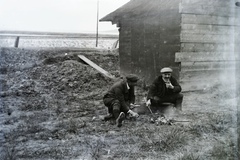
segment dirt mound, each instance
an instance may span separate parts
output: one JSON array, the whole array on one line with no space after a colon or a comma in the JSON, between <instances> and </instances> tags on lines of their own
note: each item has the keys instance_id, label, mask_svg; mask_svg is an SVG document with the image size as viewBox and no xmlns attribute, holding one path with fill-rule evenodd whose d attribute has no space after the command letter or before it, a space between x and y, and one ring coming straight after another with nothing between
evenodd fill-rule
<instances>
[{"instance_id":1,"label":"dirt mound","mask_svg":"<svg viewBox=\"0 0 240 160\"><path fill-rule=\"evenodd\" d=\"M36 104L32 102L31 98L35 99L33 100L44 98L46 102L41 104L46 106L40 109L48 107L47 103L53 99L67 99L68 97L81 98L79 99L93 96L97 99L102 99L102 93L106 91L109 83L112 83L112 80L104 76L90 66L85 64L78 58L77 54L85 54L83 53L73 53L69 54L64 51L56 52L41 51L34 50L8 49L1 49L2 57L1 68L3 78L1 78L1 96L23 96L22 99L27 98L27 102L35 106ZM107 64L109 59L112 64L112 59L118 59L116 55L110 55L109 58L96 58L102 55L93 56L88 53L88 58L94 57L93 61L97 61L98 64ZM110 72L116 73L117 67L112 65Z\"/></svg>"},{"instance_id":2,"label":"dirt mound","mask_svg":"<svg viewBox=\"0 0 240 160\"><path fill-rule=\"evenodd\" d=\"M2 59L0 64L1 76L1 90L0 94L2 107L1 108L1 113L7 113L8 116L16 115L19 119L17 120L20 124L16 124L15 121L8 120L10 117L4 117L4 123L15 125L11 128L5 127L5 134L11 134L12 130L18 130L19 125L22 126L22 130L13 135L15 138L25 134L36 133L44 129L34 124L49 121L49 116L43 118L41 114L36 115L40 118L29 121L29 117L23 114L22 112L34 114L39 111L47 115L52 111L60 117L65 117L70 112L77 112L77 116L91 113L94 114L95 107L98 106L105 112L102 102L103 93L107 90L108 86L114 82L86 64L78 58L77 54L83 54L90 59L99 65L107 68L110 73L117 75L118 71L118 59L117 55L108 54L104 58L104 55L94 53L94 56L89 53L71 53L64 50L60 51L48 50L31 50L2 48L0 51ZM66 127L68 131L75 132L70 124L75 122L65 122ZM7 142L14 137L9 136L5 136L5 138L1 137L0 139ZM46 132L45 136L55 136L45 130ZM61 134L55 131L54 131L56 135ZM5 143L8 149L9 143ZM80 122L75 126L79 126ZM81 120L82 124L84 125L83 121Z\"/></svg>"}]
</instances>

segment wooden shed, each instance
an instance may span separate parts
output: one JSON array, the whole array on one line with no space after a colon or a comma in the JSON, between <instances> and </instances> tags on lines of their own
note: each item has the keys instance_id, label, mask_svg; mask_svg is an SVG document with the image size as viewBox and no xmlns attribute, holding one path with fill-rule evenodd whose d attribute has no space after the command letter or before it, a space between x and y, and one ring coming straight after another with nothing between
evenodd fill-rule
<instances>
[{"instance_id":1,"label":"wooden shed","mask_svg":"<svg viewBox=\"0 0 240 160\"><path fill-rule=\"evenodd\" d=\"M151 83L154 78L158 75L161 68L167 66L172 67L174 71L173 75L184 85L188 86L185 90L203 88L212 84L214 80L222 79L227 73L227 76L235 76L239 67L239 55L240 49L239 45L240 21L240 7L236 6L236 0L131 0L131 1L99 20L102 21L110 21L119 27L119 44L120 70L121 74L134 73L145 79L147 83ZM204 78L208 79L207 84L206 82Z\"/></svg>"}]
</instances>

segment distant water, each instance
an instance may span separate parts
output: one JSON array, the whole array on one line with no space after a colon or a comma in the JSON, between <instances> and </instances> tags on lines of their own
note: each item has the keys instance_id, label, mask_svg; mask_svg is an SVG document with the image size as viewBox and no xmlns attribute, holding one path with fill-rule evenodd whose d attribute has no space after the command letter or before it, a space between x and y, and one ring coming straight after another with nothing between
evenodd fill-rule
<instances>
[{"instance_id":1,"label":"distant water","mask_svg":"<svg viewBox=\"0 0 240 160\"><path fill-rule=\"evenodd\" d=\"M12 36L29 37L45 37L49 36L47 37L96 37L96 32L89 32L73 33L69 33L51 32L38 32L20 31L0 31L0 36ZM118 36L118 31L114 30L110 30L112 31L99 31L98 36L105 36L109 37L113 36L114 37Z\"/></svg>"}]
</instances>

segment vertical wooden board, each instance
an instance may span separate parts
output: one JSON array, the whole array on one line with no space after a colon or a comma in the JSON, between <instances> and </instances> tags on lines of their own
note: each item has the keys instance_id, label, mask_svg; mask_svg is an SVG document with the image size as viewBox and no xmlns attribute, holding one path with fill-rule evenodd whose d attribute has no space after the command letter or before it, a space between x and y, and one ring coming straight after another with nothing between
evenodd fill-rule
<instances>
[{"instance_id":1,"label":"vertical wooden board","mask_svg":"<svg viewBox=\"0 0 240 160\"><path fill-rule=\"evenodd\" d=\"M156 28L153 32L153 29L151 32L147 32L147 34L145 31L144 39L149 40L158 40L160 37L160 33L156 31Z\"/></svg>"},{"instance_id":2,"label":"vertical wooden board","mask_svg":"<svg viewBox=\"0 0 240 160\"><path fill-rule=\"evenodd\" d=\"M163 12L161 12L159 19L159 29L162 34L164 33L167 34L171 35L174 34L178 34L180 32L181 26L180 28L181 20L181 14L180 14L177 12L166 13L164 10Z\"/></svg>"},{"instance_id":3,"label":"vertical wooden board","mask_svg":"<svg viewBox=\"0 0 240 160\"><path fill-rule=\"evenodd\" d=\"M123 74L127 74L132 72L129 70L131 67L131 27L127 22L123 22L123 25L121 27L119 37L119 51L120 73Z\"/></svg>"},{"instance_id":4,"label":"vertical wooden board","mask_svg":"<svg viewBox=\"0 0 240 160\"><path fill-rule=\"evenodd\" d=\"M148 80L151 81L156 77L156 65L157 61L156 56L158 51L159 41L159 36L160 32L159 27L159 17L157 16L153 18L148 17L150 18L149 19L147 18L144 22L144 51L146 60L145 67L145 72L148 77ZM154 21L154 23L150 22L153 21Z\"/></svg>"},{"instance_id":5,"label":"vertical wooden board","mask_svg":"<svg viewBox=\"0 0 240 160\"><path fill-rule=\"evenodd\" d=\"M130 60L131 58L131 68L128 69L130 69L132 73L137 73L141 72L141 61L139 60L142 60L139 53L141 52L141 45L137 45L139 46L133 46L132 48L136 47L139 49L135 49L131 51L132 54Z\"/></svg>"},{"instance_id":6,"label":"vertical wooden board","mask_svg":"<svg viewBox=\"0 0 240 160\"><path fill-rule=\"evenodd\" d=\"M160 32L161 35L168 35L170 36L179 35L181 30L181 14L177 13L173 13L175 14L170 14L165 16L161 16L159 19L159 28L158 28Z\"/></svg>"},{"instance_id":7,"label":"vertical wooden board","mask_svg":"<svg viewBox=\"0 0 240 160\"><path fill-rule=\"evenodd\" d=\"M170 44L168 45L180 44L180 35L173 35L161 34L159 39L159 43L162 44Z\"/></svg>"},{"instance_id":8,"label":"vertical wooden board","mask_svg":"<svg viewBox=\"0 0 240 160\"><path fill-rule=\"evenodd\" d=\"M132 32L131 43L131 54L132 68L131 68L133 73L140 75L143 74L143 68L146 67L141 65L144 63L145 63L144 60L144 41L143 42L144 36L144 25L142 21L138 20L137 20L132 23L132 29L131 34Z\"/></svg>"},{"instance_id":9,"label":"vertical wooden board","mask_svg":"<svg viewBox=\"0 0 240 160\"><path fill-rule=\"evenodd\" d=\"M181 16L181 14L177 13L173 15L171 15L161 16L159 20L159 24L160 26L169 30L180 30Z\"/></svg>"},{"instance_id":10,"label":"vertical wooden board","mask_svg":"<svg viewBox=\"0 0 240 160\"><path fill-rule=\"evenodd\" d=\"M167 63L164 65L170 66L170 65L172 66L175 62L175 54L177 51L179 47L175 45L166 45L168 47L163 47L164 45L160 45L159 50L158 61L162 63L162 62ZM171 47L172 49L172 50L170 49ZM174 48L175 46L175 50Z\"/></svg>"},{"instance_id":11,"label":"vertical wooden board","mask_svg":"<svg viewBox=\"0 0 240 160\"><path fill-rule=\"evenodd\" d=\"M126 74L131 73L131 69L130 71L131 65L131 61L128 61L130 60L124 57L120 56L120 61L119 59L120 63L120 73L122 74Z\"/></svg>"},{"instance_id":12,"label":"vertical wooden board","mask_svg":"<svg viewBox=\"0 0 240 160\"><path fill-rule=\"evenodd\" d=\"M145 33L158 32L159 24L159 17L157 16L152 17L148 16L149 17L144 18L146 19L140 20L144 22L144 31Z\"/></svg>"},{"instance_id":13,"label":"vertical wooden board","mask_svg":"<svg viewBox=\"0 0 240 160\"><path fill-rule=\"evenodd\" d=\"M151 48L152 47L144 46L145 60L145 68L148 79L152 79L155 75L154 76L155 71L154 73L154 66L155 68L154 63L154 58L155 52L154 54L155 50L154 52Z\"/></svg>"},{"instance_id":14,"label":"vertical wooden board","mask_svg":"<svg viewBox=\"0 0 240 160\"><path fill-rule=\"evenodd\" d=\"M160 43L159 48L159 52L162 53L174 53L179 52L181 48L180 43L178 44L165 44L161 45Z\"/></svg>"},{"instance_id":15,"label":"vertical wooden board","mask_svg":"<svg viewBox=\"0 0 240 160\"><path fill-rule=\"evenodd\" d=\"M148 72L145 70L146 66L146 60L145 55L146 57L144 50L144 48L142 46L144 46L142 43L141 47L141 50L139 51L138 64L137 63L138 71L137 72L142 75L144 75Z\"/></svg>"},{"instance_id":16,"label":"vertical wooden board","mask_svg":"<svg viewBox=\"0 0 240 160\"><path fill-rule=\"evenodd\" d=\"M172 54L162 54L157 56L159 57L157 57L159 62L163 63L161 62L163 62L168 66L172 65L172 64L176 63L175 60L175 58L174 53L170 53Z\"/></svg>"}]
</instances>

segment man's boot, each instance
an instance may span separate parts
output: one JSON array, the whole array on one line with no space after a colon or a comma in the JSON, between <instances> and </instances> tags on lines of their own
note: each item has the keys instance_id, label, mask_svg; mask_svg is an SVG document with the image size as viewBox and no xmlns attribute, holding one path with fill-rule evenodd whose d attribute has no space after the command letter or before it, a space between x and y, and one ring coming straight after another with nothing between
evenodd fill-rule
<instances>
[{"instance_id":1,"label":"man's boot","mask_svg":"<svg viewBox=\"0 0 240 160\"><path fill-rule=\"evenodd\" d=\"M107 121L113 119L114 117L112 113L110 113L104 117L104 121Z\"/></svg>"}]
</instances>

